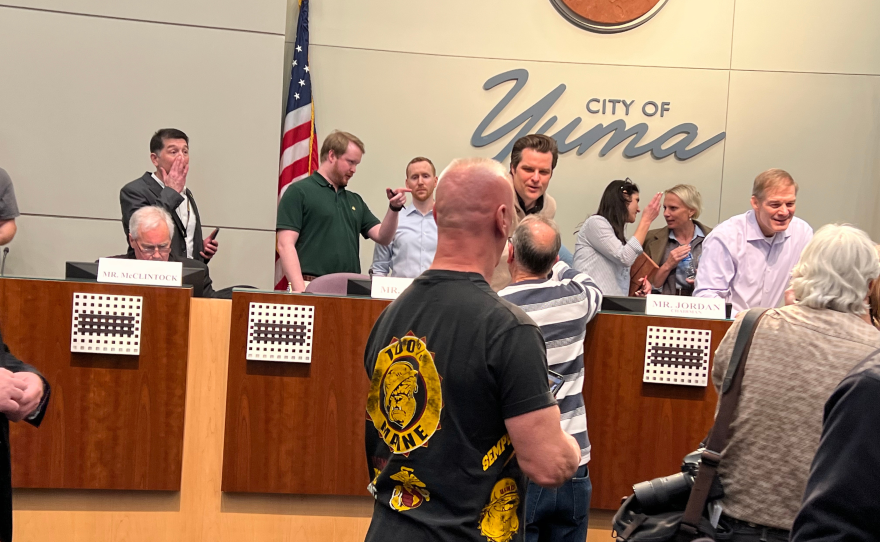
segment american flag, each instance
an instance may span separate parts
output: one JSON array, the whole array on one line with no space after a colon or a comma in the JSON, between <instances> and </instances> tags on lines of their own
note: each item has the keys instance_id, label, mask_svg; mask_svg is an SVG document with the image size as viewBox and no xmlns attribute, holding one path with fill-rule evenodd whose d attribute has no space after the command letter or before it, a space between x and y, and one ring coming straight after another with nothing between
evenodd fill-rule
<instances>
[{"instance_id":1,"label":"american flag","mask_svg":"<svg viewBox=\"0 0 880 542\"><path fill-rule=\"evenodd\" d=\"M278 188L278 203L289 185L308 176L318 168L318 153L309 62L309 30L308 26L309 0L300 0L300 9L294 51L281 150L280 168ZM283 273L279 256L276 251L275 272L275 290L286 290L288 282Z\"/></svg>"}]
</instances>

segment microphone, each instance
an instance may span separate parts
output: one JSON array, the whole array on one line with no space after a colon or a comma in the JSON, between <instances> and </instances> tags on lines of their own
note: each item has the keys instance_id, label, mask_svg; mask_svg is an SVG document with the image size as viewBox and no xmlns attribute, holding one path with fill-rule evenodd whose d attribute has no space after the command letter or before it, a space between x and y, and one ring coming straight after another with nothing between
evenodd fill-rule
<instances>
[{"instance_id":1,"label":"microphone","mask_svg":"<svg viewBox=\"0 0 880 542\"><path fill-rule=\"evenodd\" d=\"M10 250L8 246L3 248L2 262L0 262L0 277L4 276L6 258Z\"/></svg>"}]
</instances>

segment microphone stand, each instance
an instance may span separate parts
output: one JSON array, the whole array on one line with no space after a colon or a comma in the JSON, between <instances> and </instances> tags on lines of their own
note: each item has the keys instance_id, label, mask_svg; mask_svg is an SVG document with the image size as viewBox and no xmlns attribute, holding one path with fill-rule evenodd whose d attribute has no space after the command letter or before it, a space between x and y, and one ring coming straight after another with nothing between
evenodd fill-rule
<instances>
[{"instance_id":1,"label":"microphone stand","mask_svg":"<svg viewBox=\"0 0 880 542\"><path fill-rule=\"evenodd\" d=\"M4 276L5 266L5 262L8 254L10 250L8 246L3 249L2 261L0 261L0 277Z\"/></svg>"}]
</instances>

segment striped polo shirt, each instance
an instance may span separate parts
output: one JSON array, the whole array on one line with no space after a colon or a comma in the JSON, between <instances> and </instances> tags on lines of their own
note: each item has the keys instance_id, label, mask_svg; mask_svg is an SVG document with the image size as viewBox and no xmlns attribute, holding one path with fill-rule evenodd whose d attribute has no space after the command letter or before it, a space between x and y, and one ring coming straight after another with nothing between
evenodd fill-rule
<instances>
[{"instance_id":1,"label":"striped polo shirt","mask_svg":"<svg viewBox=\"0 0 880 542\"><path fill-rule=\"evenodd\" d=\"M581 447L581 465L588 464L590 457L590 445L587 430L587 421L582 393L584 377L584 342L586 326L601 307L602 292L589 275L576 271L561 261L554 265L551 278L521 281L510 285L498 292L499 296L518 306L531 317L540 328L546 343L548 366L552 370L564 376L565 382L557 394L561 417L561 428L574 437Z\"/></svg>"}]
</instances>

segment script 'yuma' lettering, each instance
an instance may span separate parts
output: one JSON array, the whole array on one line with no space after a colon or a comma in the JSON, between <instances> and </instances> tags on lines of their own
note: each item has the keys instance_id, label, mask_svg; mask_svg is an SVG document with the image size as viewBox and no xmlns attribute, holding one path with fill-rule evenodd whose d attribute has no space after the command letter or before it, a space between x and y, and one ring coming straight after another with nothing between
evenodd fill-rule
<instances>
[{"instance_id":1,"label":"script 'yuma' lettering","mask_svg":"<svg viewBox=\"0 0 880 542\"><path fill-rule=\"evenodd\" d=\"M697 140L698 128L694 123L682 123L671 128L654 140L640 145L641 140L648 134L649 126L644 122L628 127L622 118L606 124L599 123L579 136L569 139L582 120L578 116L551 136L557 141L560 155L577 149L576 155L582 155L592 146L610 135L598 155L602 157L625 141L629 141L622 153L625 158L634 158L650 152L655 159L662 159L673 155L679 160L686 161L725 139L726 133L722 132L693 147L687 148ZM509 155L516 140L525 135L531 133L564 93L567 87L562 83L517 116L489 134L484 133L527 83L529 75L526 69L514 69L492 77L483 84L483 90L489 90L505 82L515 81L514 85L478 125L471 138L471 145L478 148L486 146L499 140L521 127L494 158L500 162ZM559 118L554 115L545 121L534 133L546 134ZM647 102L641 111L648 117L656 115L658 106L655 102ZM586 105L588 112L595 113L600 110L590 108L592 99ZM668 111L668 101L661 104L661 113ZM651 104L653 108L649 113L646 107ZM677 140L665 147L671 140ZM625 112L629 115L629 105Z\"/></svg>"}]
</instances>

